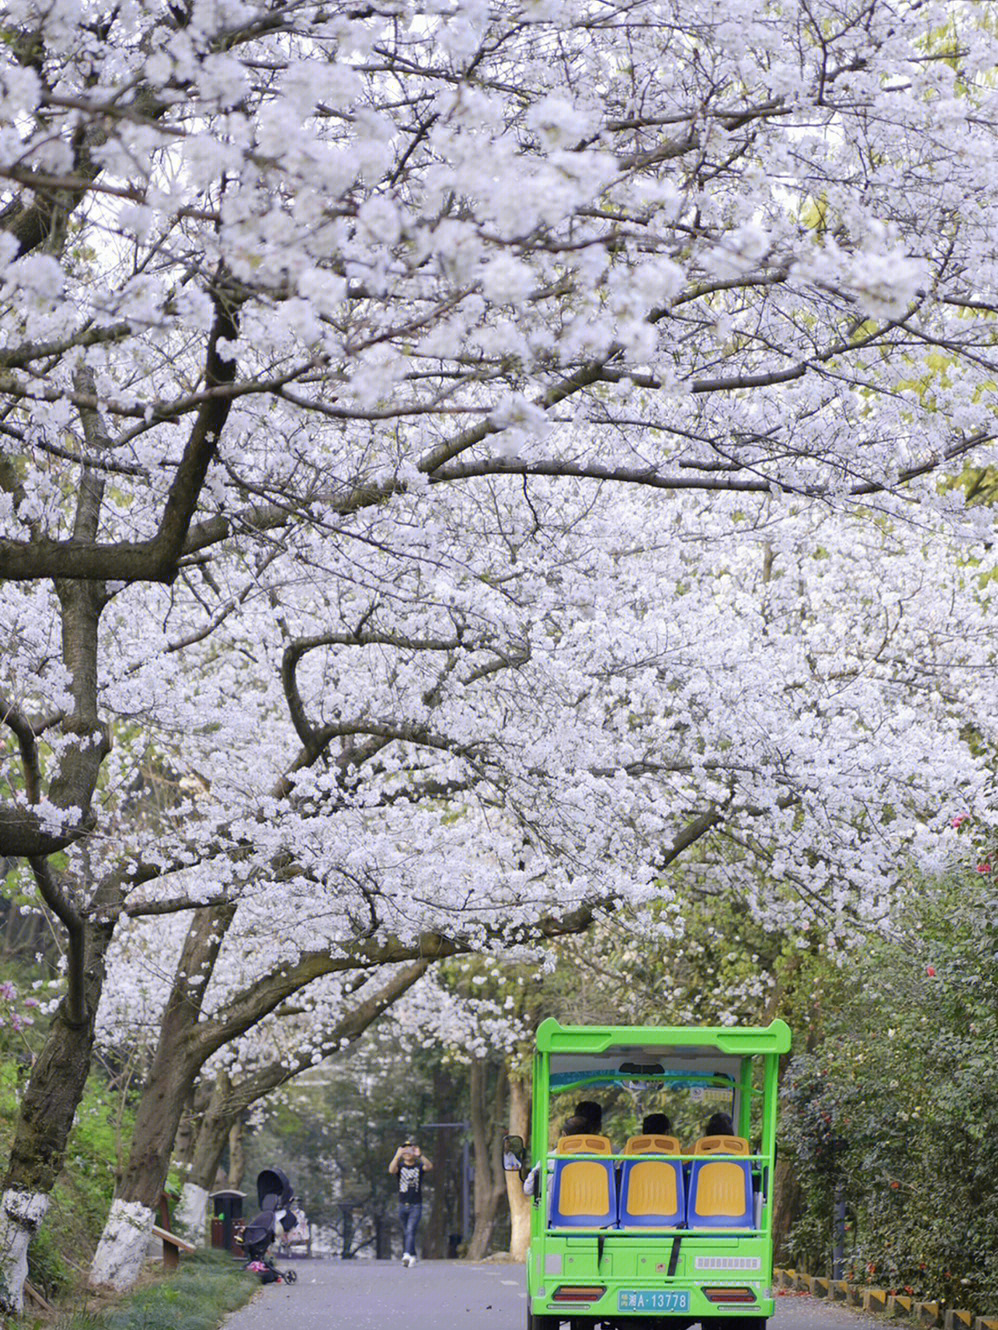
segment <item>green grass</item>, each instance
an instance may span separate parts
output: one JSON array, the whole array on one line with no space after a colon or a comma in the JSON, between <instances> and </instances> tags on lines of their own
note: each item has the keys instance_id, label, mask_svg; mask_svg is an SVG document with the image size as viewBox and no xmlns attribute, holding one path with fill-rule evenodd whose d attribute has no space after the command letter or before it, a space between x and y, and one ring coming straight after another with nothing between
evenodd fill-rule
<instances>
[{"instance_id":1,"label":"green grass","mask_svg":"<svg viewBox=\"0 0 998 1330\"><path fill-rule=\"evenodd\" d=\"M225 1315L245 1304L259 1287L259 1279L233 1264L230 1255L205 1250L184 1258L176 1274L128 1295L115 1307L98 1311L84 1308L60 1317L53 1330L216 1330Z\"/></svg>"}]
</instances>

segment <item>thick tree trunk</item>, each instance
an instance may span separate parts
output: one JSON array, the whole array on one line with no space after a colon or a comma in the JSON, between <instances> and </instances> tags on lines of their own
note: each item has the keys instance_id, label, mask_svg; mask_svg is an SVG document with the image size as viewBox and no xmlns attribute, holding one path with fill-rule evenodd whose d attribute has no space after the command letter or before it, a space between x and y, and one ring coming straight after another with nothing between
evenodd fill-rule
<instances>
[{"instance_id":1,"label":"thick tree trunk","mask_svg":"<svg viewBox=\"0 0 998 1330\"><path fill-rule=\"evenodd\" d=\"M180 1197L174 1211L174 1230L193 1243L200 1245L207 1245L207 1211L209 1190L187 1179L183 1185Z\"/></svg>"},{"instance_id":2,"label":"thick tree trunk","mask_svg":"<svg viewBox=\"0 0 998 1330\"><path fill-rule=\"evenodd\" d=\"M108 1286L121 1292L132 1285L140 1272L152 1226L155 1221L156 1207L166 1179L182 1106L193 1086L198 1069L181 1056L175 1063L157 1056L150 1085L139 1104L131 1155L92 1263L91 1284L95 1287Z\"/></svg>"},{"instance_id":3,"label":"thick tree trunk","mask_svg":"<svg viewBox=\"0 0 998 1330\"><path fill-rule=\"evenodd\" d=\"M90 1068L96 1012L104 982L105 960L114 924L85 926L82 936L85 956L82 961L85 1020L81 1025L70 1019L68 998L58 1006L44 1046L34 1066L23 1098L0 1198L0 1310L17 1313L22 1309L28 1245L47 1212L49 1193L63 1164L67 1142Z\"/></svg>"},{"instance_id":4,"label":"thick tree trunk","mask_svg":"<svg viewBox=\"0 0 998 1330\"><path fill-rule=\"evenodd\" d=\"M173 1149L173 1161L185 1175L189 1173L202 1120L210 1102L212 1086L198 1082L190 1099L184 1108Z\"/></svg>"},{"instance_id":5,"label":"thick tree trunk","mask_svg":"<svg viewBox=\"0 0 998 1330\"><path fill-rule=\"evenodd\" d=\"M231 1083L228 1073L222 1070L216 1079L210 1101L197 1136L190 1169L190 1180L197 1185L209 1190L213 1187L233 1122L234 1115L231 1105Z\"/></svg>"},{"instance_id":6,"label":"thick tree trunk","mask_svg":"<svg viewBox=\"0 0 998 1330\"><path fill-rule=\"evenodd\" d=\"M199 1050L193 1036L199 1017L207 980L235 907L222 907L198 912L188 930L173 987L165 1009L150 1075L138 1108L129 1160L92 1263L90 1283L95 1287L108 1286L119 1291L131 1287L141 1268L158 1201L167 1176L173 1147L183 1111L193 1094L195 1081L208 1054ZM189 977L201 980L191 984Z\"/></svg>"},{"instance_id":7,"label":"thick tree trunk","mask_svg":"<svg viewBox=\"0 0 998 1330\"><path fill-rule=\"evenodd\" d=\"M49 1192L62 1164L68 1137L90 1067L96 1013L104 981L104 964L114 925L91 925L80 915L72 891L64 889L46 856L55 848L33 834L39 817L34 810L43 797L44 768L38 756L37 734L27 718L6 703L5 720L17 737L28 809L15 808L7 828L13 838L0 852L28 856L40 895L67 930L67 992L56 1013L22 1101L11 1154L0 1197L0 1309L21 1311L29 1241L45 1217ZM98 626L107 597L102 581L54 582L60 608L62 661L70 681L72 708L60 725L60 742L50 740L57 755L46 797L56 809L76 810L75 829L63 843L75 840L92 819L90 809L99 771L109 747L108 732L101 722L98 705ZM80 478L73 532L75 539L92 540L97 534L104 484L102 474L84 466ZM95 412L83 411L81 419L89 444L103 446L102 432ZM105 905L115 896L109 882L101 885L98 896ZM19 845L16 824L21 821L27 834Z\"/></svg>"},{"instance_id":8,"label":"thick tree trunk","mask_svg":"<svg viewBox=\"0 0 998 1330\"><path fill-rule=\"evenodd\" d=\"M214 1083L209 1102L202 1116L190 1153L188 1172L177 1209L176 1222L178 1228L192 1241L203 1243L206 1238L207 1202L229 1134L231 1116L226 1110L230 1086L229 1074L222 1070Z\"/></svg>"},{"instance_id":9,"label":"thick tree trunk","mask_svg":"<svg viewBox=\"0 0 998 1330\"><path fill-rule=\"evenodd\" d=\"M510 1257L517 1261L525 1261L530 1237L531 1201L523 1192L521 1179L518 1172L510 1171L505 1174L506 1187L511 1219ZM528 1085L514 1070L509 1075L510 1100L509 1117L509 1134L521 1136L529 1149L530 1135L530 1101Z\"/></svg>"},{"instance_id":10,"label":"thick tree trunk","mask_svg":"<svg viewBox=\"0 0 998 1330\"><path fill-rule=\"evenodd\" d=\"M467 1251L468 1260L481 1260L487 1252L498 1213L499 1204L506 1194L506 1181L501 1165L501 1140L494 1139L505 1092L505 1067L500 1068L495 1089L494 1111L490 1114L487 1105L489 1063L476 1059L471 1064L471 1123L475 1168L474 1191L474 1227Z\"/></svg>"}]
</instances>

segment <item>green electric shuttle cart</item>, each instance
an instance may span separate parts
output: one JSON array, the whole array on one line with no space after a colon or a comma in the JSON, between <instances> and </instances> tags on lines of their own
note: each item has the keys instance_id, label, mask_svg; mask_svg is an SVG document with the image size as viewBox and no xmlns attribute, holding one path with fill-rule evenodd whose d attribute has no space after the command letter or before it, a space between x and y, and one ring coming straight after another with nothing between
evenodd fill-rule
<instances>
[{"instance_id":1,"label":"green electric shuttle cart","mask_svg":"<svg viewBox=\"0 0 998 1330\"><path fill-rule=\"evenodd\" d=\"M554 1330L565 1320L576 1330L657 1328L675 1330L698 1323L706 1330L762 1330L774 1309L772 1282L772 1221L779 1056L790 1051L791 1030L780 1020L765 1028L575 1027L548 1018L539 1028L534 1066L532 1135L526 1189L533 1189L531 1242L527 1262L528 1330ZM603 1110L600 1127L582 1130L575 1114L579 1100ZM507 1151L526 1156L518 1138L508 1138ZM642 1130L646 1115L653 1113L652 1130Z\"/></svg>"}]
</instances>

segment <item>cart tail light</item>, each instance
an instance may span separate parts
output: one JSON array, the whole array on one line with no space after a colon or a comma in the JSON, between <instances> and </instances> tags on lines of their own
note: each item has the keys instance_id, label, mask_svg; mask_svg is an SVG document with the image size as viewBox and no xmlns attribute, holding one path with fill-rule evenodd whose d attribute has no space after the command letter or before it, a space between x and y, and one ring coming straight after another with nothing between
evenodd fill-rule
<instances>
[{"instance_id":1,"label":"cart tail light","mask_svg":"<svg viewBox=\"0 0 998 1330\"><path fill-rule=\"evenodd\" d=\"M719 1304L756 1303L756 1294L747 1287L705 1287L702 1292L711 1303Z\"/></svg>"},{"instance_id":2,"label":"cart tail light","mask_svg":"<svg viewBox=\"0 0 998 1330\"><path fill-rule=\"evenodd\" d=\"M598 1300L606 1292L606 1286L561 1286L554 1292L552 1300L554 1301L574 1303L591 1302Z\"/></svg>"}]
</instances>

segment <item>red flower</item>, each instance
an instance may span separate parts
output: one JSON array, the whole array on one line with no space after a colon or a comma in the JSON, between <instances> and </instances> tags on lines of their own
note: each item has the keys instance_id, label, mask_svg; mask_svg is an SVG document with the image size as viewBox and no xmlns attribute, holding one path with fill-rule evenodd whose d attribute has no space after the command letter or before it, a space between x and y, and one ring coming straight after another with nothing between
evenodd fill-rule
<instances>
[{"instance_id":1,"label":"red flower","mask_svg":"<svg viewBox=\"0 0 998 1330\"><path fill-rule=\"evenodd\" d=\"M976 871L983 874L990 873L991 869L991 865L989 859L976 865Z\"/></svg>"},{"instance_id":2,"label":"red flower","mask_svg":"<svg viewBox=\"0 0 998 1330\"><path fill-rule=\"evenodd\" d=\"M926 972L927 976L932 977L936 977L936 968L932 965L928 965L926 968Z\"/></svg>"}]
</instances>

